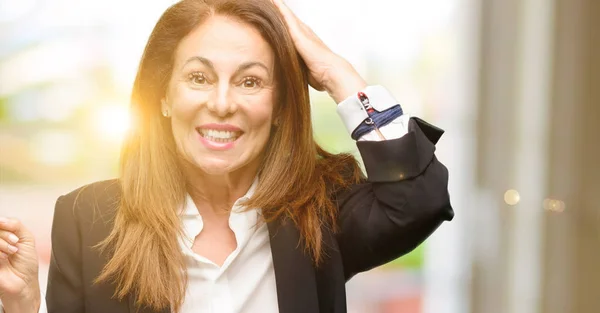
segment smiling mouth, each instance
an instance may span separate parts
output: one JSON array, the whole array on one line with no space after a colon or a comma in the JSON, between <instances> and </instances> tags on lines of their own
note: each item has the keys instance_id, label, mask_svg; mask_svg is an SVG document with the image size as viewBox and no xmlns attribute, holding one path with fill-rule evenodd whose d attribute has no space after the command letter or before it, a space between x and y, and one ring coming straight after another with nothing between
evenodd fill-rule
<instances>
[{"instance_id":1,"label":"smiling mouth","mask_svg":"<svg viewBox=\"0 0 600 313\"><path fill-rule=\"evenodd\" d=\"M197 132L204 138L211 141L219 143L228 143L233 142L239 138L244 132L238 131L227 131L210 129L200 128L196 128Z\"/></svg>"}]
</instances>

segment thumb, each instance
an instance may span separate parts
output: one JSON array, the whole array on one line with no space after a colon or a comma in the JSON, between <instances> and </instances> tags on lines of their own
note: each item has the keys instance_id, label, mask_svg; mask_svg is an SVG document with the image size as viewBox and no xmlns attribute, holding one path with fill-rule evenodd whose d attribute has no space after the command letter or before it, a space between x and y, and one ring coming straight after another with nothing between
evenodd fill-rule
<instances>
[{"instance_id":1,"label":"thumb","mask_svg":"<svg viewBox=\"0 0 600 313\"><path fill-rule=\"evenodd\" d=\"M310 86L312 86L315 90L320 91L325 91L325 90L324 86L320 83L311 75L309 77L309 81L308 81Z\"/></svg>"}]
</instances>

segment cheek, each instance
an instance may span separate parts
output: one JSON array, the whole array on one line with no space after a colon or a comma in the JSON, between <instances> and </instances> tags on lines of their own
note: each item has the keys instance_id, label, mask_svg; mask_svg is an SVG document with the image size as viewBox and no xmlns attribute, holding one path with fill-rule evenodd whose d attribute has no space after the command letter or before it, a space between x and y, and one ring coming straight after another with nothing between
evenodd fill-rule
<instances>
[{"instance_id":1,"label":"cheek","mask_svg":"<svg viewBox=\"0 0 600 313\"><path fill-rule=\"evenodd\" d=\"M249 102L249 107L246 109L249 122L253 129L260 130L261 134L270 132L273 116L273 103L270 97L264 97L263 101L255 101Z\"/></svg>"},{"instance_id":2,"label":"cheek","mask_svg":"<svg viewBox=\"0 0 600 313\"><path fill-rule=\"evenodd\" d=\"M205 103L208 99L208 93L205 91L193 90L189 88L181 87L175 87L172 92L169 93L168 98L169 103L171 106L173 116L184 120L187 119L192 118L197 110L198 110L201 103Z\"/></svg>"}]
</instances>

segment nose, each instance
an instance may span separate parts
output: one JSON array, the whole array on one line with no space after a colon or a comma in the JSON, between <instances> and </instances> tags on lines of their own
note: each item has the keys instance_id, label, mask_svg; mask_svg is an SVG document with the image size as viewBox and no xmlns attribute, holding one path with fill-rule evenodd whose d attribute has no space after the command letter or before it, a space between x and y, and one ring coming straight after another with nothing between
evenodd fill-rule
<instances>
[{"instance_id":1,"label":"nose","mask_svg":"<svg viewBox=\"0 0 600 313\"><path fill-rule=\"evenodd\" d=\"M234 100L230 86L226 83L219 83L216 88L211 91L211 94L207 103L207 108L216 115L220 117L225 117L229 115L234 114L237 110L237 105Z\"/></svg>"}]
</instances>

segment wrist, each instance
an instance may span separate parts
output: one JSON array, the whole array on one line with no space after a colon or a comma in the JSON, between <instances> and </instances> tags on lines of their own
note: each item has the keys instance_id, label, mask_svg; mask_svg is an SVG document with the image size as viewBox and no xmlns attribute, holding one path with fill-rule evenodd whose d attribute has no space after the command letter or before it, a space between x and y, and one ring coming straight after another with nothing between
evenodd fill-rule
<instances>
[{"instance_id":1,"label":"wrist","mask_svg":"<svg viewBox=\"0 0 600 313\"><path fill-rule=\"evenodd\" d=\"M339 67L340 69L330 74L330 76L325 87L326 90L336 103L340 103L348 97L362 90L367 87L367 83L349 63L348 65Z\"/></svg>"},{"instance_id":2,"label":"wrist","mask_svg":"<svg viewBox=\"0 0 600 313\"><path fill-rule=\"evenodd\" d=\"M39 284L35 284L35 285L22 292L21 295L15 298L7 299L3 300L2 304L4 308L4 313L38 313L41 305L41 294Z\"/></svg>"}]
</instances>

